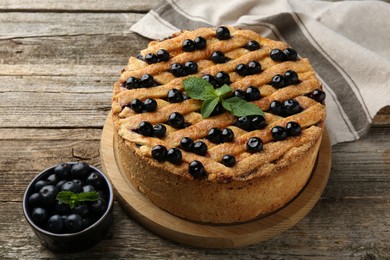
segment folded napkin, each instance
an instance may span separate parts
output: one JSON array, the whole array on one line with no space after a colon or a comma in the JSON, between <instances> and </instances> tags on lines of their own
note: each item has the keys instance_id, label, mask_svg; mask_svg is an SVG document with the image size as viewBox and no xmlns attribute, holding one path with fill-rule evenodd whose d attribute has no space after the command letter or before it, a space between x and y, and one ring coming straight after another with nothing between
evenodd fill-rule
<instances>
[{"instance_id":1,"label":"folded napkin","mask_svg":"<svg viewBox=\"0 0 390 260\"><path fill-rule=\"evenodd\" d=\"M326 94L327 116L326 123L331 139L332 144L354 140L358 139L368 131L372 119L380 108L390 104L390 5L380 1L355 1L335 2L304 0L236 0L193 0L189 1L181 0L164 0L129 29L151 39L162 39L180 30L223 25L230 25L255 31L261 35L272 39L284 41L297 50L300 56L308 58L322 83Z\"/></svg>"}]
</instances>

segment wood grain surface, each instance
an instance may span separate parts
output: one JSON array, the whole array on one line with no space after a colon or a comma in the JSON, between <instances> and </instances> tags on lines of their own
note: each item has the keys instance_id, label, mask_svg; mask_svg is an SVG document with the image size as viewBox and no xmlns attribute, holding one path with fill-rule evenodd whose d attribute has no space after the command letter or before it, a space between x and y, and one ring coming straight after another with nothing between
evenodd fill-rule
<instances>
[{"instance_id":1,"label":"wood grain surface","mask_svg":"<svg viewBox=\"0 0 390 260\"><path fill-rule=\"evenodd\" d=\"M304 259L390 259L390 107L384 108L379 112L369 133L359 141L335 145L333 149L333 162L329 182L319 202L309 214L294 227L271 240L239 249L199 249L175 243L160 237L143 228L115 204L114 215L115 219L112 229L103 241L89 250L76 254L54 254L41 246L23 217L21 202L24 190L31 179L41 170L62 161L85 161L100 168L99 147L101 133L110 105L112 85L129 58L147 45L147 40L129 31L130 26L137 21L157 2L144 0L122 1L84 1L2 0L0 4L0 210L0 259L46 259L50 258L73 259L130 259Z\"/></svg>"}]
</instances>

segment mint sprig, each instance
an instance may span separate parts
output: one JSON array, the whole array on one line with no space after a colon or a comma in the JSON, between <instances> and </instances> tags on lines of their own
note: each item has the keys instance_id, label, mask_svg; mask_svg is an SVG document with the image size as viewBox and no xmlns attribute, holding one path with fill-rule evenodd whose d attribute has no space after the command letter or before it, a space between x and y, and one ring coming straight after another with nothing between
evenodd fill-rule
<instances>
[{"instance_id":1,"label":"mint sprig","mask_svg":"<svg viewBox=\"0 0 390 260\"><path fill-rule=\"evenodd\" d=\"M99 193L95 191L90 192L86 192L76 193L69 191L60 191L57 195L56 199L60 202L65 204L69 204L70 208L74 208L75 207L83 202L92 201L97 201L99 198Z\"/></svg>"},{"instance_id":2,"label":"mint sprig","mask_svg":"<svg viewBox=\"0 0 390 260\"><path fill-rule=\"evenodd\" d=\"M209 117L217 105L221 103L224 108L229 111L235 116L264 115L264 112L257 106L243 99L236 97L229 97L233 90L231 87L225 84L219 88L215 89L207 80L201 78L195 77L191 77L183 80L183 85L187 95L194 99L202 100L201 113L202 117L205 118Z\"/></svg>"}]
</instances>

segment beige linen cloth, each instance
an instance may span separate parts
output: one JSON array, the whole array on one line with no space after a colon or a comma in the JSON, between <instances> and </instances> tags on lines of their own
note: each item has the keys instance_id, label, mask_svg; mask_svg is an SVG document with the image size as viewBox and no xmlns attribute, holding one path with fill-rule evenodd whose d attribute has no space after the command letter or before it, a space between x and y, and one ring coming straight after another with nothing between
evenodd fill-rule
<instances>
[{"instance_id":1,"label":"beige linen cloth","mask_svg":"<svg viewBox=\"0 0 390 260\"><path fill-rule=\"evenodd\" d=\"M309 59L323 84L326 93L327 117L326 122L330 135L332 144L358 139L368 131L372 119L380 108L390 104L390 4L380 1L350 1L334 2L306 0L210 0L206 1L202 0L163 0L137 23L132 26L131 30L151 39L161 39L169 36L173 33L185 29L192 29L208 26L230 25L253 30L266 37L286 42L298 51L299 55Z\"/></svg>"}]
</instances>

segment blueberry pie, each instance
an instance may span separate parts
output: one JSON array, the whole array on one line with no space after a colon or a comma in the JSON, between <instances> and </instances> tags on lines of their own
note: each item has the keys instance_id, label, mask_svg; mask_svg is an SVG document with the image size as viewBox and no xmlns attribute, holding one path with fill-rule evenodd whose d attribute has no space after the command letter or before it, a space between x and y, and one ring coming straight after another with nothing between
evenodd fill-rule
<instances>
[{"instance_id":1,"label":"blueberry pie","mask_svg":"<svg viewBox=\"0 0 390 260\"><path fill-rule=\"evenodd\" d=\"M325 116L325 94L308 60L299 56L296 50L285 43L264 38L252 31L226 26L215 28L202 28L192 31L181 31L167 39L152 42L135 57L131 57L114 87L112 103L113 123L115 127L115 147L124 172L132 184L156 205L175 215L191 221L220 224L245 222L273 212L284 206L300 192L310 177L316 158L323 133ZM194 95L186 86L186 82L195 79L205 88Z\"/></svg>"}]
</instances>

